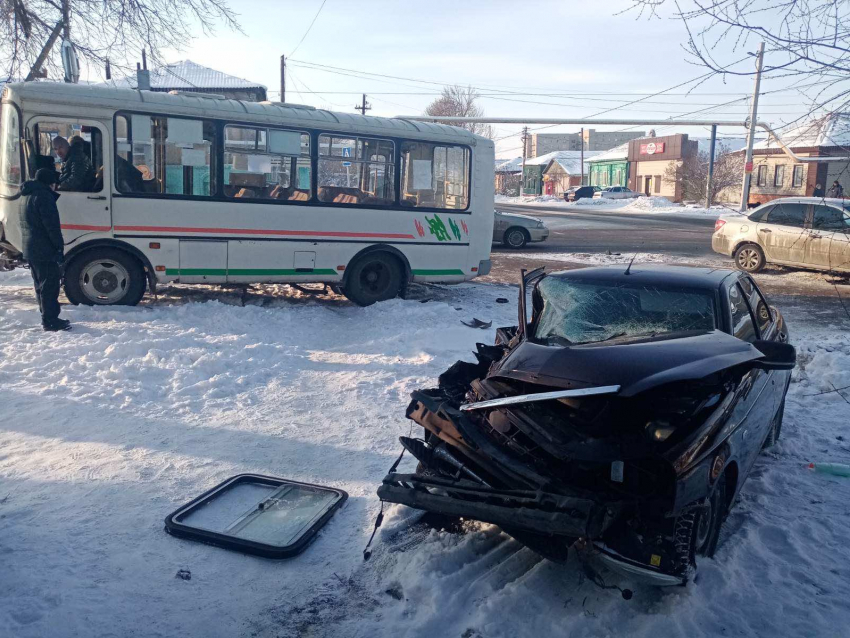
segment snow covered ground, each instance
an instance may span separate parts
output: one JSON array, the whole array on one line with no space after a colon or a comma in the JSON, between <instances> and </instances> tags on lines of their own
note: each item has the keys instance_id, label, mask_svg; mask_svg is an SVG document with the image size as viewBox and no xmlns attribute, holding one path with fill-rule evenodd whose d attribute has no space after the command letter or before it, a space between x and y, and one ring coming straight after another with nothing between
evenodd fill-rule
<instances>
[{"instance_id":1,"label":"snow covered ground","mask_svg":"<svg viewBox=\"0 0 850 638\"><path fill-rule=\"evenodd\" d=\"M845 325L816 325L808 309L786 316L800 353L780 444L760 458L733 513L717 557L703 562L698 581L685 589L638 588L631 602L587 582L576 565L557 566L540 558L491 526L470 525L466 535L435 531L416 524L413 511L389 507L370 562L361 557L379 506L374 490L398 453L397 437L412 430L403 413L411 390L436 383L436 376L459 357L469 358L476 341L492 342L495 327L515 323L515 289L494 285L416 287L413 300L393 300L362 310L337 297L304 298L271 286L258 293L174 286L136 308L65 308L74 331L49 335L40 331L27 272L0 273L0 383L4 416L0 432L0 637L130 636L283 636L449 636L455 638L570 635L701 636L838 636L850 623L845 584L850 580L850 480L809 472L808 461L850 462L850 392L813 395L850 385L850 336ZM163 530L163 517L209 487L239 472L258 472L343 488L352 496L303 555L284 561L265 560L170 537ZM474 317L493 321L494 329L472 330L459 322ZM191 571L191 581L174 577L180 569Z\"/></svg>"},{"instance_id":2,"label":"snow covered ground","mask_svg":"<svg viewBox=\"0 0 850 638\"><path fill-rule=\"evenodd\" d=\"M562 199L551 196L525 197L508 197L496 195L495 204L504 204L572 208L603 208L607 211L613 211L625 213L662 214L673 214L695 216L718 216L722 214L735 212L732 207L716 205L709 209L692 204L677 204L664 197L656 196L643 196L631 199L582 199L576 202L567 202Z\"/></svg>"}]
</instances>

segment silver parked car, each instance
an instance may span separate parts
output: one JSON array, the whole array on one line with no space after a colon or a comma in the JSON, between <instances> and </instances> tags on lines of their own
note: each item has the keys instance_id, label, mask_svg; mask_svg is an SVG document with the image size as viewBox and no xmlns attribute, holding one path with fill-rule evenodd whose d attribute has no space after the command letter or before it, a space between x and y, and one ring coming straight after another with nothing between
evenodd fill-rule
<instances>
[{"instance_id":1,"label":"silver parked car","mask_svg":"<svg viewBox=\"0 0 850 638\"><path fill-rule=\"evenodd\" d=\"M493 235L493 243L499 242L510 248L518 249L524 246L529 242L540 242L546 240L549 235L549 230L541 220L530 216L495 210L495 217Z\"/></svg>"},{"instance_id":2,"label":"silver parked car","mask_svg":"<svg viewBox=\"0 0 850 638\"><path fill-rule=\"evenodd\" d=\"M820 270L850 271L850 200L805 197L801 198L782 198L770 201L747 214L728 214L717 219L711 247L716 252L733 257L738 267L749 272L757 272L770 263Z\"/></svg>"},{"instance_id":3,"label":"silver parked car","mask_svg":"<svg viewBox=\"0 0 850 638\"><path fill-rule=\"evenodd\" d=\"M593 199L598 199L602 198L607 199L623 199L636 198L642 196L642 193L633 191L627 187L621 186L611 186L598 191L593 194Z\"/></svg>"}]
</instances>

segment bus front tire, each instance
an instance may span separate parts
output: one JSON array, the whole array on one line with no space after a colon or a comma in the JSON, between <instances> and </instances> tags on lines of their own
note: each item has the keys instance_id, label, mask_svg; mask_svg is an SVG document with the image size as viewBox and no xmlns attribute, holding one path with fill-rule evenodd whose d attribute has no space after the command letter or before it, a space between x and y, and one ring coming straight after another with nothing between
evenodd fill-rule
<instances>
[{"instance_id":1,"label":"bus front tire","mask_svg":"<svg viewBox=\"0 0 850 638\"><path fill-rule=\"evenodd\" d=\"M404 281L404 269L397 258L384 252L376 252L367 254L360 258L349 268L343 293L348 299L360 306L368 306L380 301L388 300L397 296L401 293Z\"/></svg>"},{"instance_id":2,"label":"bus front tire","mask_svg":"<svg viewBox=\"0 0 850 638\"><path fill-rule=\"evenodd\" d=\"M144 295L146 280L143 266L136 258L124 251L112 248L94 248L75 257L66 268L64 290L69 301L75 305L125 305L132 306L138 304Z\"/></svg>"}]
</instances>

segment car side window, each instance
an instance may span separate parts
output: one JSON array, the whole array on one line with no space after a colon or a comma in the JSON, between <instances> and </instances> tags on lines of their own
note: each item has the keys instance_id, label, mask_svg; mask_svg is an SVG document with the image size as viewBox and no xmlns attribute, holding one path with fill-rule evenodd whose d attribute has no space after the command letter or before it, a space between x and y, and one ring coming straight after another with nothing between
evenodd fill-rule
<instances>
[{"instance_id":1,"label":"car side window","mask_svg":"<svg viewBox=\"0 0 850 638\"><path fill-rule=\"evenodd\" d=\"M768 214L766 218L767 223L799 228L803 228L805 224L807 205L798 203L784 203L774 207ZM762 221L766 221L763 217Z\"/></svg>"},{"instance_id":2,"label":"car side window","mask_svg":"<svg viewBox=\"0 0 850 638\"><path fill-rule=\"evenodd\" d=\"M820 230L845 230L847 227L844 212L839 209L823 205L815 205L812 226L813 229Z\"/></svg>"},{"instance_id":3,"label":"car side window","mask_svg":"<svg viewBox=\"0 0 850 638\"><path fill-rule=\"evenodd\" d=\"M762 339L766 335L771 326L772 320L772 314L769 306L760 291L751 278L747 276L742 276L739 281L748 301L757 325Z\"/></svg>"},{"instance_id":4,"label":"car side window","mask_svg":"<svg viewBox=\"0 0 850 638\"><path fill-rule=\"evenodd\" d=\"M769 206L761 207L748 216L749 220L754 222L765 221L768 214L772 211L775 206L771 205Z\"/></svg>"},{"instance_id":5,"label":"car side window","mask_svg":"<svg viewBox=\"0 0 850 638\"><path fill-rule=\"evenodd\" d=\"M753 342L758 338L755 326L750 311L749 305L740 286L737 284L729 288L729 302L732 320L732 334L736 337L744 341Z\"/></svg>"}]
</instances>

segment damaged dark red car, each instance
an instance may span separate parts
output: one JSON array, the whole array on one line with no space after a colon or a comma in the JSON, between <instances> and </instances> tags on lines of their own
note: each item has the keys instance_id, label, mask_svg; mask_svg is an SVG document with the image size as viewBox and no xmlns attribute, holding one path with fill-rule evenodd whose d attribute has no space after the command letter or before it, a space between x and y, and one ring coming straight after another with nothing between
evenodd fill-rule
<instances>
[{"instance_id":1,"label":"damaged dark red car","mask_svg":"<svg viewBox=\"0 0 850 638\"><path fill-rule=\"evenodd\" d=\"M439 377L439 387L414 392L406 415L424 428L423 438L401 437L402 446L420 462L414 475L390 471L377 492L381 499L441 515L473 519L498 525L522 543L552 560L565 560L569 551L596 558L618 571L658 585L682 585L693 575L697 556L714 554L721 526L760 451L775 442L781 430L785 398L796 356L783 319L745 272L691 268L639 266L592 268L545 274L542 269L523 274L517 327L499 328L495 345L478 344L476 363L458 361ZM531 319L526 318L527 291L531 292Z\"/></svg>"}]
</instances>

